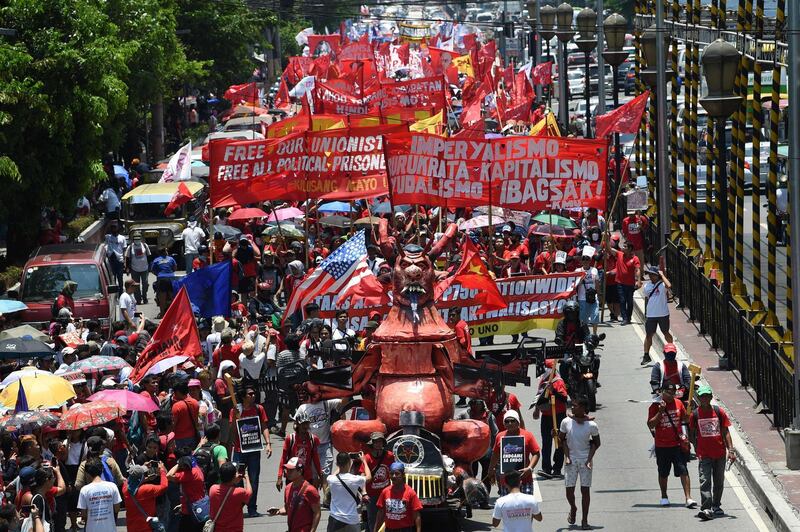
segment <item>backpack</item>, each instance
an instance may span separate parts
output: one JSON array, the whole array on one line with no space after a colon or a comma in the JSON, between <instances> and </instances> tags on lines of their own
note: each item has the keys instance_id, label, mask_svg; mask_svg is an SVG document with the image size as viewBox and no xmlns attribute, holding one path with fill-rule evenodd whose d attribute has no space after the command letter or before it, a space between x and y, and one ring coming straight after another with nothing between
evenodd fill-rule
<instances>
[{"instance_id":1,"label":"backpack","mask_svg":"<svg viewBox=\"0 0 800 532\"><path fill-rule=\"evenodd\" d=\"M106 481L110 482L115 483L115 480L112 472L107 462L108 458L106 455L101 456L101 461L103 466L103 470L101 474L101 478Z\"/></svg>"},{"instance_id":2,"label":"backpack","mask_svg":"<svg viewBox=\"0 0 800 532\"><path fill-rule=\"evenodd\" d=\"M677 373L680 387L683 386L683 379L682 381L684 365L682 361L676 359L677 367ZM664 387L666 376L667 378L665 361L661 361L660 364L661 375L660 378L660 388Z\"/></svg>"},{"instance_id":3,"label":"backpack","mask_svg":"<svg viewBox=\"0 0 800 532\"><path fill-rule=\"evenodd\" d=\"M219 482L219 466L218 462L214 457L213 451L220 444L211 442L207 442L193 453L193 456L197 462L198 466L203 472L206 486L208 487Z\"/></svg>"}]
</instances>

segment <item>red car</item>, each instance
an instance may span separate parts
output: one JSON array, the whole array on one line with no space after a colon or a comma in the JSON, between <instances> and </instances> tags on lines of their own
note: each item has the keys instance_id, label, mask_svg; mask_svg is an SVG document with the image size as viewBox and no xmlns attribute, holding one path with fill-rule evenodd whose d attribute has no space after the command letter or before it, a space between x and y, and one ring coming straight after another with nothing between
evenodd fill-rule
<instances>
[{"instance_id":1,"label":"red car","mask_svg":"<svg viewBox=\"0 0 800 532\"><path fill-rule=\"evenodd\" d=\"M110 266L106 257L104 245L84 244L62 244L38 247L33 251L24 267L19 292L19 299L27 305L29 309L22 312L22 320L40 329L46 329L52 320L52 305L66 281L70 280L78 283L73 298L75 305L74 318L98 320L105 331L109 328L110 320L116 319L118 304L118 287L114 284Z\"/></svg>"}]
</instances>

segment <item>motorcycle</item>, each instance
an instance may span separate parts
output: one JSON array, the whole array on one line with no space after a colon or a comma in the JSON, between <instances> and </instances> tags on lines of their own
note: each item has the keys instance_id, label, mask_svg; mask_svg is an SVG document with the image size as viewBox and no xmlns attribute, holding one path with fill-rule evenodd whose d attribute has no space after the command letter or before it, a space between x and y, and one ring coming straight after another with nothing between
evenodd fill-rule
<instances>
[{"instance_id":1,"label":"motorcycle","mask_svg":"<svg viewBox=\"0 0 800 532\"><path fill-rule=\"evenodd\" d=\"M600 335L591 334L586 337L583 344L575 345L581 348L564 361L564 365L566 372L565 378L569 392L572 397L582 396L587 398L589 411L596 411L597 376L600 363L600 354L596 352L602 347L601 341L607 336L602 332ZM561 376L564 377L564 371Z\"/></svg>"}]
</instances>

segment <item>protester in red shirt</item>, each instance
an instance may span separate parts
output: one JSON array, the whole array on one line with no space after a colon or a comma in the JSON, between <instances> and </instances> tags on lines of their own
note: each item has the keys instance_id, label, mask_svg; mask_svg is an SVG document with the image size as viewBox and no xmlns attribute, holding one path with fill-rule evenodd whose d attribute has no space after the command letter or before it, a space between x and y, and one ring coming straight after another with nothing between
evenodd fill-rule
<instances>
[{"instance_id":1,"label":"protester in red shirt","mask_svg":"<svg viewBox=\"0 0 800 532\"><path fill-rule=\"evenodd\" d=\"M498 395L493 388L488 395L487 405L489 409L495 417L498 426L498 430L502 431L505 430L503 419L506 413L510 410L516 411L519 416L522 428L526 427L521 415L521 404L515 394L511 393L506 393L504 389L501 389Z\"/></svg>"},{"instance_id":2,"label":"protester in red shirt","mask_svg":"<svg viewBox=\"0 0 800 532\"><path fill-rule=\"evenodd\" d=\"M177 464L171 468L167 475L168 480L176 483L180 486L181 498L181 517L180 530L198 532L202 530L202 525L193 517L191 509L191 504L200 500L206 496L205 482L203 473L199 466L192 466L193 459L190 455L179 458Z\"/></svg>"},{"instance_id":3,"label":"protester in red shirt","mask_svg":"<svg viewBox=\"0 0 800 532\"><path fill-rule=\"evenodd\" d=\"M632 245L627 241L623 246L624 251L619 251L613 250L608 242L606 248L608 253L612 256L616 253L616 260L615 269L607 272L607 275L613 276L618 290L618 295L620 306L620 316L622 319L622 325L630 324L633 310L633 295L635 290L641 288L641 265L639 259L634 255Z\"/></svg>"},{"instance_id":4,"label":"protester in red shirt","mask_svg":"<svg viewBox=\"0 0 800 532\"><path fill-rule=\"evenodd\" d=\"M248 517L258 517L257 506L258 484L260 474L262 453L260 451L242 452L240 444L239 432L236 426L236 419L253 418L258 418L260 423L261 431L266 442L266 454L269 459L273 453L269 437L268 418L265 410L261 405L256 403L256 388L247 383L242 390L243 395L239 398L241 411L237 408L231 409L229 416L230 425L234 430L234 446L233 461L239 464L246 464L249 476L253 484L252 495L248 503Z\"/></svg>"},{"instance_id":5,"label":"protester in red shirt","mask_svg":"<svg viewBox=\"0 0 800 532\"><path fill-rule=\"evenodd\" d=\"M277 490L281 489L283 481L283 470L286 464L293 458L297 458L303 467L304 478L318 486L321 480L320 473L322 469L317 451L320 444L319 438L309 432L310 421L305 415L301 414L295 417L295 433L286 435L281 459L278 470L278 478L276 482Z\"/></svg>"},{"instance_id":6,"label":"protester in red shirt","mask_svg":"<svg viewBox=\"0 0 800 532\"><path fill-rule=\"evenodd\" d=\"M651 404L649 408L647 426L654 432L655 440L655 450L661 494L660 506L669 506L670 502L667 495L667 486L670 469L673 469L675 477L680 477L685 497L686 508L695 508L697 503L690 498L691 492L690 481L687 468L687 455L681 448L681 442L684 436L682 430L683 423L689 420L683 402L675 398L676 385L668 384L662 389L661 401Z\"/></svg>"},{"instance_id":7,"label":"protester in red shirt","mask_svg":"<svg viewBox=\"0 0 800 532\"><path fill-rule=\"evenodd\" d=\"M634 214L623 219L621 230L622 234L627 241L632 244L635 255L639 258L640 263L644 264L644 260L645 232L649 225L649 219L637 210Z\"/></svg>"},{"instance_id":8,"label":"protester in red shirt","mask_svg":"<svg viewBox=\"0 0 800 532\"><path fill-rule=\"evenodd\" d=\"M287 519L289 532L310 532L317 529L321 515L319 491L305 479L304 468L297 456L293 458L281 466L286 471L287 485L284 494L284 506L280 509L272 507L268 511L269 515L286 515Z\"/></svg>"},{"instance_id":9,"label":"protester in red shirt","mask_svg":"<svg viewBox=\"0 0 800 532\"><path fill-rule=\"evenodd\" d=\"M531 273L537 275L547 274L551 272L553 268L553 264L556 254L555 246L553 240L546 236L543 240L544 251L542 251L536 256Z\"/></svg>"},{"instance_id":10,"label":"protester in red shirt","mask_svg":"<svg viewBox=\"0 0 800 532\"><path fill-rule=\"evenodd\" d=\"M159 484L143 483L149 472L148 466L142 465L131 465L128 469L128 477L122 487L122 493L127 511L126 516L126 524L128 532L152 532L146 518L157 516L156 499L166 492L168 485L167 475L163 463L159 461L158 465L160 476Z\"/></svg>"},{"instance_id":11,"label":"protester in red shirt","mask_svg":"<svg viewBox=\"0 0 800 532\"><path fill-rule=\"evenodd\" d=\"M610 322L617 322L620 315L619 295L614 275L606 275L605 278L606 285L605 300L610 312ZM611 254L607 252L604 255L604 270L608 272L612 271L616 265L616 253ZM619 236L615 234L611 239L611 245L616 246L619 241Z\"/></svg>"},{"instance_id":12,"label":"protester in red shirt","mask_svg":"<svg viewBox=\"0 0 800 532\"><path fill-rule=\"evenodd\" d=\"M472 356L472 347L468 324L461 317L462 309L459 307L451 307L448 312L448 325L455 331L457 340L459 344L469 356Z\"/></svg>"},{"instance_id":13,"label":"protester in red shirt","mask_svg":"<svg viewBox=\"0 0 800 532\"><path fill-rule=\"evenodd\" d=\"M537 394L537 402L534 409L533 416L534 421L541 415L542 457L542 466L540 473L544 478L560 477L564 457L562 447L556 447L554 453L552 448L553 436L553 427L560 427L563 420L566 416L568 395L566 387L556 368L554 359L546 359L545 364L546 369L539 380ZM550 397L555 397L554 409L551 404ZM555 410L556 424L553 423L553 410ZM551 373L555 373L551 380Z\"/></svg>"},{"instance_id":14,"label":"protester in red shirt","mask_svg":"<svg viewBox=\"0 0 800 532\"><path fill-rule=\"evenodd\" d=\"M78 284L74 281L66 281L63 286L61 291L57 297L56 302L55 314L54 317L58 315L58 312L63 308L68 308L71 313L75 314L75 305L73 297Z\"/></svg>"},{"instance_id":15,"label":"protester in red shirt","mask_svg":"<svg viewBox=\"0 0 800 532\"><path fill-rule=\"evenodd\" d=\"M226 329L221 333L220 340L220 344L215 350L212 355L212 373L216 373L222 361L226 360L234 363L234 370L231 375L238 378L239 357L241 350L241 345L237 344L233 344L233 331L230 329Z\"/></svg>"},{"instance_id":16,"label":"protester in red shirt","mask_svg":"<svg viewBox=\"0 0 800 532\"><path fill-rule=\"evenodd\" d=\"M707 520L725 513L721 509L721 499L723 491L726 460L731 462L735 461L736 457L729 429L731 422L726 412L720 406L710 404L714 393L709 385L701 385L697 390L696 394L700 405L690 416L689 426L691 435L690 440L695 441L695 450L698 460L701 500L701 507L698 517L703 520Z\"/></svg>"},{"instance_id":17,"label":"protester in red shirt","mask_svg":"<svg viewBox=\"0 0 800 532\"><path fill-rule=\"evenodd\" d=\"M189 447L192 451L196 446L200 438L198 427L199 403L189 395L189 391L188 382L177 382L173 387L172 402L172 409L173 426L176 448L181 451L184 447Z\"/></svg>"},{"instance_id":18,"label":"protester in red shirt","mask_svg":"<svg viewBox=\"0 0 800 532\"><path fill-rule=\"evenodd\" d=\"M379 497L384 488L389 487L390 479L389 468L395 460L393 453L389 450L385 448L386 442L386 438L384 434L380 432L373 432L367 444L369 448L369 452L365 454L363 459L372 474L371 479L366 485L365 489L369 499L367 510L367 531L373 532L378 509L376 505ZM364 468L362 464L359 473L364 473Z\"/></svg>"},{"instance_id":19,"label":"protester in red shirt","mask_svg":"<svg viewBox=\"0 0 800 532\"><path fill-rule=\"evenodd\" d=\"M154 375L146 375L139 384L143 389L139 394L151 400L157 405L159 405L158 390L158 382ZM147 434L149 433L155 432L157 425L156 417L154 413L144 412L139 412L140 419Z\"/></svg>"},{"instance_id":20,"label":"protester in red shirt","mask_svg":"<svg viewBox=\"0 0 800 532\"><path fill-rule=\"evenodd\" d=\"M215 520L215 532L243 532L244 522L242 508L252 496L252 490L250 480L245 469L244 473L238 473L235 465L231 462L227 462L219 466L219 473L220 483L211 486L209 490L210 506L209 517ZM236 487L243 482L244 488Z\"/></svg>"},{"instance_id":21,"label":"protester in red shirt","mask_svg":"<svg viewBox=\"0 0 800 532\"><path fill-rule=\"evenodd\" d=\"M509 493L502 475L497 480L496 475L496 469L501 456L502 439L506 436L522 436L524 440L524 460L528 465L520 471L520 492L533 495L533 471L540 458L540 448L533 434L520 427L520 415L513 409L504 414L502 421L506 428L497 434L493 447L492 458L488 470L490 482L498 481L498 490L500 497Z\"/></svg>"},{"instance_id":22,"label":"protester in red shirt","mask_svg":"<svg viewBox=\"0 0 800 532\"><path fill-rule=\"evenodd\" d=\"M529 270L526 264L522 261L519 253L515 251L509 253L509 261L504 268L501 274L501 277L506 278L516 275L525 275L529 273Z\"/></svg>"},{"instance_id":23,"label":"protester in red shirt","mask_svg":"<svg viewBox=\"0 0 800 532\"><path fill-rule=\"evenodd\" d=\"M423 507L414 489L406 483L405 478L404 464L400 462L393 462L390 467L391 485L383 489L376 503L378 511L373 531L377 532L384 524L386 530L398 530L411 529L417 532L422 532L421 511Z\"/></svg>"}]
</instances>

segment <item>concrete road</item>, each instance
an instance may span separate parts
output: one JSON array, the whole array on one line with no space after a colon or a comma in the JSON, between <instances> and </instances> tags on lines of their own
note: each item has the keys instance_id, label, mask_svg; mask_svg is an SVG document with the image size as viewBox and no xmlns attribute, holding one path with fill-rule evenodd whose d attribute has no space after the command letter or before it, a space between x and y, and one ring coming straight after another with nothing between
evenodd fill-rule
<instances>
[{"instance_id":1,"label":"concrete road","mask_svg":"<svg viewBox=\"0 0 800 532\"><path fill-rule=\"evenodd\" d=\"M682 493L678 480L671 477L669 493L672 507L660 508L655 461L648 454L653 441L646 426L647 407L650 401L649 368L639 367L643 332L638 324L627 326L600 326L608 336L602 353L601 382L598 398L600 405L595 415L600 429L602 445L596 456L590 522L595 528L616 532L665 531L696 529L736 532L773 530L767 518L754 505L754 501L739 477L732 472L727 472L723 507L728 515L703 524L695 516L697 512L684 508ZM535 490L540 499L544 521L536 526L537 530L570 530L566 518L568 507L564 497L563 481L538 479ZM263 513L268 507L282 505L282 495L274 488L282 441L273 435L272 442L275 453L271 459L262 458L262 471L259 485L258 508ZM525 408L524 417L528 427L540 441L539 423L533 421L527 408L534 399L535 389L527 387L515 387L511 391L517 395ZM246 530L285 530L286 518L264 516L245 520ZM491 510L474 512L473 519L464 523L464 530L489 530L491 526ZM690 463L693 497L699 501L697 465L696 461ZM327 522L327 512L323 511L320 530L324 530ZM125 524L123 511L118 527L121 531ZM153 315L149 305L143 309L146 315ZM544 335L552 337L551 331L536 331ZM498 341L510 341L510 337L498 337Z\"/></svg>"}]
</instances>

